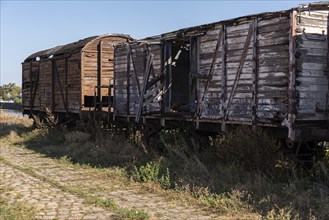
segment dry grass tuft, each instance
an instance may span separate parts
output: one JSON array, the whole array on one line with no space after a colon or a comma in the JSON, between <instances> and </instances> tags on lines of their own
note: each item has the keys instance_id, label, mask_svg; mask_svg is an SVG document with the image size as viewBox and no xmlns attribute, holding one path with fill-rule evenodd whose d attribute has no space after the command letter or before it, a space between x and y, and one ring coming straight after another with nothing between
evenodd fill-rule
<instances>
[{"instance_id":1,"label":"dry grass tuft","mask_svg":"<svg viewBox=\"0 0 329 220\"><path fill-rule=\"evenodd\" d=\"M0 138L5 136L10 135L11 132L15 132L18 134L20 134L27 131L28 128L32 126L33 122L32 120L26 117L23 117L18 115L14 115L2 112L1 110L0 113Z\"/></svg>"},{"instance_id":2,"label":"dry grass tuft","mask_svg":"<svg viewBox=\"0 0 329 220\"><path fill-rule=\"evenodd\" d=\"M0 115L1 123L6 133L1 138L10 139L12 143L19 137L26 147L31 148L52 157L61 158L62 163L72 163L87 164L112 170L120 168L123 174L134 175L138 181L146 179L145 186L156 189L155 191L177 199L186 198L187 204L192 201L213 211L221 213L224 218L234 218L252 219L256 218L275 219L329 219L329 151L327 151L325 157L315 163L314 167L310 169L304 169L283 157L278 150L278 146L275 140L262 130L253 131L248 128L240 128L229 132L226 136L216 137L202 137L186 132L173 131L163 132L151 142L147 155L133 142L134 134L117 129L109 130L98 124L80 122L76 129L70 129L62 127L32 129L32 121L20 118ZM165 182L165 188L174 187L164 193L158 188L154 186ZM128 168L134 168L136 172L129 172ZM159 180L162 176L166 177L164 182ZM161 162L155 163L158 159L162 157ZM152 180L157 183L151 183L147 180Z\"/></svg>"}]
</instances>

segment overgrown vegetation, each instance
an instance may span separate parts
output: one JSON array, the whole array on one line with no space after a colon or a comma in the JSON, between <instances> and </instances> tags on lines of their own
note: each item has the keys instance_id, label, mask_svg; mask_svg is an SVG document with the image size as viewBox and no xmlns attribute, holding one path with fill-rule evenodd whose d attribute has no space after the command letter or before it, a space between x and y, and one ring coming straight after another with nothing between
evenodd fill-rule
<instances>
[{"instance_id":1,"label":"overgrown vegetation","mask_svg":"<svg viewBox=\"0 0 329 220\"><path fill-rule=\"evenodd\" d=\"M180 131L162 131L151 141L147 155L139 144L133 129L113 129L97 123L87 123L79 122L74 129L58 126L35 128L34 130L29 123L8 123L9 117L1 115L1 121L0 126L6 131L1 134L1 139L9 140L14 143L21 142L24 146L53 157L60 158L64 161L111 169L120 167L129 178L135 181L158 184L163 188L174 194L183 195L204 206L227 217L234 217L253 218L261 216L267 219L329 219L329 152L321 159L315 162L313 168L307 169L299 166L280 152L277 141L261 129L254 131L248 128L241 127L230 131L224 136L217 136L207 137Z\"/></svg>"},{"instance_id":2,"label":"overgrown vegetation","mask_svg":"<svg viewBox=\"0 0 329 220\"><path fill-rule=\"evenodd\" d=\"M171 186L169 169L167 167L164 172L163 170L161 173L161 168L163 168L162 164L162 158L161 158L157 161L152 161L140 166L141 167L134 166L132 171L131 174L133 179L140 182L154 182L160 184L161 187L165 189L169 189Z\"/></svg>"}]
</instances>

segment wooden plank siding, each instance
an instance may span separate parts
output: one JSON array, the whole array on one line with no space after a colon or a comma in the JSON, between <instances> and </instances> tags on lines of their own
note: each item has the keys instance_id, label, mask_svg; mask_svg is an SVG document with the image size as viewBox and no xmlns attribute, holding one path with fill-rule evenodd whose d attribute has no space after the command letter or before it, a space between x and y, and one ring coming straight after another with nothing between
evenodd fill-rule
<instances>
[{"instance_id":1,"label":"wooden plank siding","mask_svg":"<svg viewBox=\"0 0 329 220\"><path fill-rule=\"evenodd\" d=\"M296 55L296 88L298 97L297 110L298 111L297 120L301 121L314 120L329 120L329 98L328 81L329 77L328 50L328 33L329 13L327 9L326 11L302 11L297 14L297 33L296 40L297 44Z\"/></svg>"},{"instance_id":2,"label":"wooden plank siding","mask_svg":"<svg viewBox=\"0 0 329 220\"><path fill-rule=\"evenodd\" d=\"M122 44L116 47L115 52L115 109L117 115L136 115L139 104L139 100L142 86L144 79L146 69L147 55L152 53L154 56L153 64L152 73L150 77L150 81L155 78L161 76L161 49L160 45L149 45L141 43L133 43L131 44ZM144 109L144 113L157 111L160 112L160 102L156 101L152 101L146 105ZM127 75L127 70L130 72ZM127 64L129 67L127 68ZM129 95L129 99L127 98Z\"/></svg>"},{"instance_id":3,"label":"wooden plank siding","mask_svg":"<svg viewBox=\"0 0 329 220\"><path fill-rule=\"evenodd\" d=\"M84 95L94 96L94 87L98 85L97 80L99 65L101 63L102 76L101 85L106 86L113 85L113 76L114 46L118 43L132 39L126 35L119 35L115 34L88 38L69 44L38 52L30 56L22 63L23 99L23 109L25 113L33 114L33 111L44 112L46 107L54 112L78 114L83 109ZM100 41L102 41L102 60L99 62L98 50ZM108 94L108 89L106 88L101 90L104 96L113 96L113 94Z\"/></svg>"},{"instance_id":4,"label":"wooden plank siding","mask_svg":"<svg viewBox=\"0 0 329 220\"><path fill-rule=\"evenodd\" d=\"M253 60L257 59L257 86L257 95L256 117L258 121L264 122L274 120L283 120L287 107L287 94L289 55L289 15L287 14L279 14L275 17L267 18L257 17L253 20L245 21L241 23L225 24L226 31L225 36L225 45L220 45L219 53L215 62L214 74L211 81L207 94L203 94L206 80L200 80L199 91L199 97L206 96L203 105L201 118L212 119L222 119L225 107L228 103L227 98L230 97L240 62L244 44L247 38L248 30L252 25L257 25L256 33L252 36L246 53L246 57L237 85L228 114L228 120L248 121L252 121L253 97L253 77L254 73L253 66ZM208 30L205 35L200 37L200 53L199 74L206 75L209 71L214 54L217 38L222 33L223 25L216 25L214 29ZM222 68L223 64L223 57L225 61L225 82L222 82L223 72ZM222 98L223 96L227 97L224 103ZM221 89L224 85L225 90Z\"/></svg>"},{"instance_id":5,"label":"wooden plank siding","mask_svg":"<svg viewBox=\"0 0 329 220\"><path fill-rule=\"evenodd\" d=\"M97 105L104 106L99 111L108 112L125 119L135 118L135 122L147 121L147 116L160 121L163 127L168 116L172 120L187 120L198 129L200 123L213 123L224 130L226 124L242 124L287 128L288 132L286 138L291 141L297 141L302 127L306 127L310 124L315 128L328 133L329 109L329 43L328 35L329 27L329 4L324 2L303 5L289 10L252 15L183 29L135 41L126 35L108 35L91 37L69 44L38 52L28 57L22 64L23 100L24 112L44 111L45 107L61 113L79 113L83 111L94 111L94 97L98 97ZM104 105L103 98L114 99L113 108Z\"/></svg>"},{"instance_id":6,"label":"wooden plank siding","mask_svg":"<svg viewBox=\"0 0 329 220\"><path fill-rule=\"evenodd\" d=\"M328 78L328 6L324 5L295 8L290 10L271 13L266 13L255 15L183 29L147 38L129 44L120 44L115 51L115 108L119 116L136 116L139 93L143 88L146 61L145 44L149 44L150 48L156 48L153 53L156 70L163 70L155 75L164 73L164 79L172 79L172 75L179 74L172 71L176 54L173 53L173 48L184 42L190 55L190 66L185 66L185 70L190 69L190 76L186 78L180 68L182 76L176 78L179 82L191 86L191 102L197 105L194 111L174 112L172 100L179 100L182 95L177 92L178 84L164 83L167 87L162 90L164 94L160 97L163 101L152 102L141 112L145 116L154 111L153 117L158 117L160 111L162 118L167 116L181 115L194 121L209 121L221 124L230 123L281 127L286 127L290 130L304 121L328 121L329 107ZM138 76L139 88L134 78L135 68ZM128 53L132 53L133 59L129 58ZM288 138L296 139L288 134Z\"/></svg>"},{"instance_id":7,"label":"wooden plank siding","mask_svg":"<svg viewBox=\"0 0 329 220\"><path fill-rule=\"evenodd\" d=\"M109 85L114 85L114 49L117 44L123 42L127 42L128 37L117 36L113 36L110 35L98 38L87 44L83 49L81 54L82 58L82 69L81 83L82 87L81 90L81 98L83 101L85 96L94 96L95 93L95 86L100 86L104 87L97 91L97 97L99 92L102 97L107 97L115 95L112 90L112 94L109 94L109 88L105 88L111 86ZM108 111L107 106L103 106L103 111ZM83 108L87 110L91 108L89 108ZM101 76L97 75L101 73Z\"/></svg>"}]
</instances>

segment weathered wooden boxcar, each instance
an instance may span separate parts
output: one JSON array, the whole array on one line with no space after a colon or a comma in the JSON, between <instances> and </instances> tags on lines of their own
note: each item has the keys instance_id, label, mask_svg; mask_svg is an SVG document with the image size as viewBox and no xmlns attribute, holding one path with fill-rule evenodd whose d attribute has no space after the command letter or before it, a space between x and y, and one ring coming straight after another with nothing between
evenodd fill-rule
<instances>
[{"instance_id":1,"label":"weathered wooden boxcar","mask_svg":"<svg viewBox=\"0 0 329 220\"><path fill-rule=\"evenodd\" d=\"M84 112L93 112L97 108L98 113L102 110L111 113L111 102L113 94L113 76L114 48L116 44L133 40L128 35L112 34L90 37L70 44L59 46L46 50L35 53L26 58L22 64L22 78L23 114L41 114L45 112L47 108L59 116L74 117L83 115Z\"/></svg>"},{"instance_id":2,"label":"weathered wooden boxcar","mask_svg":"<svg viewBox=\"0 0 329 220\"><path fill-rule=\"evenodd\" d=\"M329 140L329 92L328 17L329 6L327 2L303 5L289 10L252 15L184 29L132 42L117 45L115 52L114 73L115 71L114 86L115 97L114 110L116 120L125 120L163 126L191 125L199 130L210 126L216 130L225 129L226 125L232 124L270 127L279 132L281 137L286 138L290 143L304 141Z\"/></svg>"}]
</instances>

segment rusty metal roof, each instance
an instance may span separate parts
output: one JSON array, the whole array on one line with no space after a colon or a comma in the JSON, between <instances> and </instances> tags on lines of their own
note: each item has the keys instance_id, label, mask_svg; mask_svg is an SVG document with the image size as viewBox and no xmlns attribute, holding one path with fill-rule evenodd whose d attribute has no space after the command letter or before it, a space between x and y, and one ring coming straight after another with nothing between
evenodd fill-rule
<instances>
[{"instance_id":1,"label":"rusty metal roof","mask_svg":"<svg viewBox=\"0 0 329 220\"><path fill-rule=\"evenodd\" d=\"M38 57L41 59L48 58L53 55L53 56L70 52L78 51L82 49L87 43L98 37L99 36L92 36L75 42L64 45L57 46L49 49L40 51L33 54L27 57L24 61L24 62L28 62L37 58Z\"/></svg>"},{"instance_id":2,"label":"rusty metal roof","mask_svg":"<svg viewBox=\"0 0 329 220\"><path fill-rule=\"evenodd\" d=\"M106 35L88 37L75 42L63 45L58 46L45 50L40 51L32 54L25 59L24 62L28 62L32 60L36 60L38 57L40 60L44 59L51 58L51 56L56 56L68 53L78 52L82 50L88 43L98 38L107 37L111 36L114 37L124 37L128 39L132 39L129 35L117 34L104 34Z\"/></svg>"}]
</instances>

